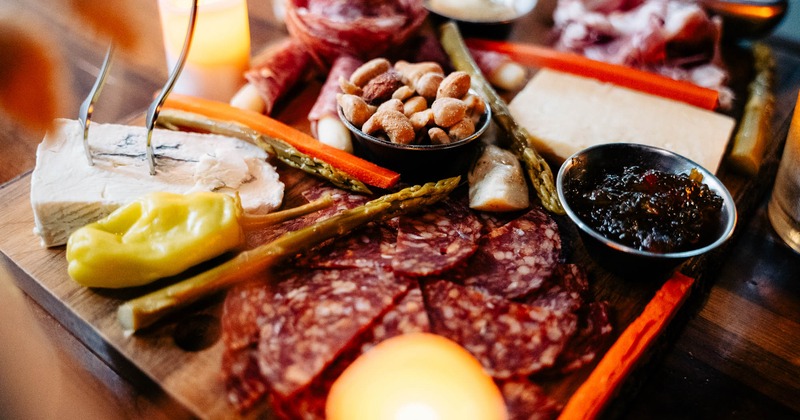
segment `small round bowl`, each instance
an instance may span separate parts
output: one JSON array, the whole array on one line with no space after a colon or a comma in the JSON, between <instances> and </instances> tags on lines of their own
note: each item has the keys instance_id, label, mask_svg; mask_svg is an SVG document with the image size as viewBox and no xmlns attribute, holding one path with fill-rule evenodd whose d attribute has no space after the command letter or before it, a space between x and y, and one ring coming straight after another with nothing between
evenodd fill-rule
<instances>
[{"instance_id":1,"label":"small round bowl","mask_svg":"<svg viewBox=\"0 0 800 420\"><path fill-rule=\"evenodd\" d=\"M591 147L574 154L565 161L558 172L556 182L558 196L569 218L577 225L587 251L600 265L613 272L625 276L668 274L689 258L703 254L721 245L732 235L737 219L735 204L729 192L719 179L710 172L691 160L670 151L650 146L624 143L614 143ZM659 253L641 250L610 240L584 222L570 206L570 198L565 192L577 181L583 179L591 179L599 174L608 173L620 173L624 167L633 165L674 174L688 174L693 168L702 174L704 184L723 199L720 219L714 228L714 239L693 249L676 252Z\"/></svg>"},{"instance_id":2,"label":"small round bowl","mask_svg":"<svg viewBox=\"0 0 800 420\"><path fill-rule=\"evenodd\" d=\"M463 37L476 37L502 39L508 36L514 23L531 12L537 4L537 0L515 0L506 2L508 10L502 13L494 14L487 6L476 8L461 1L449 0L425 0L423 5L429 11L434 22L441 23L450 20L457 22Z\"/></svg>"},{"instance_id":3,"label":"small round bowl","mask_svg":"<svg viewBox=\"0 0 800 420\"><path fill-rule=\"evenodd\" d=\"M479 145L479 139L489 126L491 119L491 111L487 103L486 111L476 125L476 131L469 137L447 144L416 144L407 145L394 143L365 133L348 121L344 116L341 107L338 108L339 116L342 121L354 136L354 152L358 156L382 166L400 173L403 181L409 183L424 183L458 175L464 175L473 161Z\"/></svg>"}]
</instances>

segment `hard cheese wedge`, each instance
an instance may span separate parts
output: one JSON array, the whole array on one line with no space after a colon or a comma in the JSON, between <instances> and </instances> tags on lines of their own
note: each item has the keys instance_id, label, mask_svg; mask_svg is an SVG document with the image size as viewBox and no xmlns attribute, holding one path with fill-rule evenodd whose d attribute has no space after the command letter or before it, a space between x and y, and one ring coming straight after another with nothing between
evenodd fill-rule
<instances>
[{"instance_id":1,"label":"hard cheese wedge","mask_svg":"<svg viewBox=\"0 0 800 420\"><path fill-rule=\"evenodd\" d=\"M153 191L184 193L198 191L215 191L233 194L238 192L245 212L266 213L280 206L283 198L284 186L274 168L266 160L267 154L259 148L243 141L223 136L158 130L152 135L157 157L157 175L150 176L145 154L146 130L142 127L92 123L89 133L89 142L93 155L94 166L88 164L83 147L83 130L79 121L60 119L37 148L37 161L31 180L31 202L34 213L35 231L41 238L43 246L56 246L65 244L70 233L82 226L106 216L115 209Z\"/></svg>"},{"instance_id":2,"label":"hard cheese wedge","mask_svg":"<svg viewBox=\"0 0 800 420\"><path fill-rule=\"evenodd\" d=\"M730 117L682 103L583 77L542 69L531 80L509 105L512 114L519 124L526 128L536 139L534 146L541 153L549 157L562 160L583 149L594 145L616 142L637 143L661 147L685 156L714 173L718 168L736 121Z\"/></svg>"}]
</instances>

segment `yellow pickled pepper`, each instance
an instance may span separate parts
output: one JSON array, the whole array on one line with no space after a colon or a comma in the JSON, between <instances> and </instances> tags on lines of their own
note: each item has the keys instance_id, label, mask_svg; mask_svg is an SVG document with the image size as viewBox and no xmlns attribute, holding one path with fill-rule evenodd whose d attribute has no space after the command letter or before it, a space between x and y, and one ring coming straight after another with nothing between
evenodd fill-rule
<instances>
[{"instance_id":1,"label":"yellow pickled pepper","mask_svg":"<svg viewBox=\"0 0 800 420\"><path fill-rule=\"evenodd\" d=\"M184 194L158 192L149 194L130 204L118 209L105 218L80 228L71 235L67 244L68 273L73 280L86 287L118 288L144 285L157 279L178 274L199 263L220 255L243 244L244 233L239 221L243 211L237 199L226 194L209 192L199 192Z\"/></svg>"}]
</instances>

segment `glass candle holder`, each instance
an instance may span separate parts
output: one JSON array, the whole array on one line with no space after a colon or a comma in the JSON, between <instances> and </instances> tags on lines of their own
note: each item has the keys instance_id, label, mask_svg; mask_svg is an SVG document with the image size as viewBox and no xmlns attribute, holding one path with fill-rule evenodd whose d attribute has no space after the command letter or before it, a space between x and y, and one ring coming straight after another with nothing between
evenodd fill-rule
<instances>
[{"instance_id":1,"label":"glass candle holder","mask_svg":"<svg viewBox=\"0 0 800 420\"><path fill-rule=\"evenodd\" d=\"M246 0L199 0L194 33L185 65L173 89L174 92L227 102L245 82L243 75L249 66L250 52L250 35L247 4ZM182 49L187 32L192 0L159 0L159 12L167 61L170 71L174 67Z\"/></svg>"}]
</instances>

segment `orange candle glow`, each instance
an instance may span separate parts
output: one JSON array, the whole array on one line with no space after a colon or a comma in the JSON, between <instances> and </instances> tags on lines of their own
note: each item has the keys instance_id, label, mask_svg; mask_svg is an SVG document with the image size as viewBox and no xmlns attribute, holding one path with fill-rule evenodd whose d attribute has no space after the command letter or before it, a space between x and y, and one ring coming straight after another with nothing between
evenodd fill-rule
<instances>
[{"instance_id":1,"label":"orange candle glow","mask_svg":"<svg viewBox=\"0 0 800 420\"><path fill-rule=\"evenodd\" d=\"M249 67L250 47L250 37L247 4L246 0L199 0L195 30L185 65L173 91L180 93L224 101L228 101L244 83L243 73ZM168 65L171 71L180 55L186 34L191 7L191 0L159 0L159 11L161 19L162 31Z\"/></svg>"}]
</instances>

